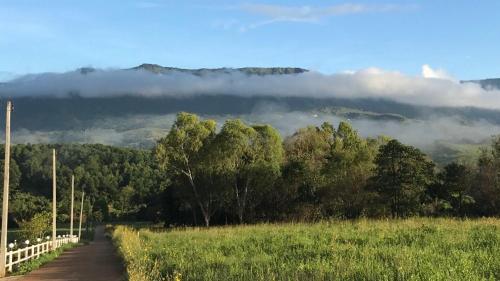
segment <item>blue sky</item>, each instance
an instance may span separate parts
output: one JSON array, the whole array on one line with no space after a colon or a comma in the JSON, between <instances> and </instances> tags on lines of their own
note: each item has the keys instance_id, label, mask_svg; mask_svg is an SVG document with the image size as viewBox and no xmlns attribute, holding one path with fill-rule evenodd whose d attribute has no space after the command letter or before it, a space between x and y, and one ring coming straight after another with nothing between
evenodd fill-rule
<instances>
[{"instance_id":1,"label":"blue sky","mask_svg":"<svg viewBox=\"0 0 500 281\"><path fill-rule=\"evenodd\" d=\"M187 68L213 67L272 66L297 66L329 73L373 67L399 71L411 75L419 75L424 64L445 70L458 79L500 77L500 1L431 0L427 1L296 1L198 1L122 0L118 1L22 0L0 0L0 81L17 74L67 71L84 66L120 68L131 67L145 62Z\"/></svg>"}]
</instances>

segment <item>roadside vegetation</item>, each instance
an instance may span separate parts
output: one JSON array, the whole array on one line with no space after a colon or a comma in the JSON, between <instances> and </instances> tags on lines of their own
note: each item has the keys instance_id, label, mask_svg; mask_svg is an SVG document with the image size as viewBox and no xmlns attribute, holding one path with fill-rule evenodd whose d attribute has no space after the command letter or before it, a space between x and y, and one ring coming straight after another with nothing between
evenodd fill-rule
<instances>
[{"instance_id":1,"label":"roadside vegetation","mask_svg":"<svg viewBox=\"0 0 500 281\"><path fill-rule=\"evenodd\" d=\"M33 259L19 264L15 266L12 275L23 275L37 269L43 265L55 259L61 255L65 251L78 246L83 245L83 243L79 243L77 244L73 243L69 243L61 246L54 251L51 251L42 255L37 259Z\"/></svg>"},{"instance_id":2,"label":"roadside vegetation","mask_svg":"<svg viewBox=\"0 0 500 281\"><path fill-rule=\"evenodd\" d=\"M128 276L130 281L163 280L314 280L500 280L500 274L500 220L491 218L470 220L419 218L401 220L369 220L337 221L308 224L263 224L248 226L176 229L162 232L119 226L114 231L113 238L125 262Z\"/></svg>"}]
</instances>

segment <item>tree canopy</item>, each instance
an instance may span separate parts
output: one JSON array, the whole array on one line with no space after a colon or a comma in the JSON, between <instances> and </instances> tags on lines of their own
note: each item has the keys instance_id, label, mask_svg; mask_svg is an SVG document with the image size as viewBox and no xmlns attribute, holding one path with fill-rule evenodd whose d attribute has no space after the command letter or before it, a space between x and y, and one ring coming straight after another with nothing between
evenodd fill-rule
<instances>
[{"instance_id":1,"label":"tree canopy","mask_svg":"<svg viewBox=\"0 0 500 281\"><path fill-rule=\"evenodd\" d=\"M156 147L150 150L123 148L94 144L21 144L12 146L11 173L11 199L9 213L12 224L24 225L50 209L51 187L51 148L57 150L57 175L58 221L69 221L71 174L75 175L77 201L83 190L86 194L85 205L90 221L133 220L163 221L169 225L205 225L300 220L315 220L333 218L381 217L403 217L417 215L442 216L500 216L500 138L495 138L490 147L485 147L476 164L451 163L443 167L436 166L431 159L418 149L388 137L364 138L347 122L341 122L335 126L329 123L302 128L284 139L275 128L264 124L249 124L237 119L227 120L218 127L215 121L202 119L191 113L179 113L175 122L166 136L158 140Z\"/></svg>"}]
</instances>

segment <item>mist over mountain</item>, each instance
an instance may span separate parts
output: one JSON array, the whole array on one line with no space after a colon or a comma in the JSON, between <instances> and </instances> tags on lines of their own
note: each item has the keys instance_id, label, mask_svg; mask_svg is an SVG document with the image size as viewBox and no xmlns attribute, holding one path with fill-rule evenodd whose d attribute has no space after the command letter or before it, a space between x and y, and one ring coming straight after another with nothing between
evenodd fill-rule
<instances>
[{"instance_id":1,"label":"mist over mountain","mask_svg":"<svg viewBox=\"0 0 500 281\"><path fill-rule=\"evenodd\" d=\"M372 136L387 134L424 148L440 143L468 144L474 145L488 141L489 137L500 132L500 90L496 89L495 79L472 81L457 81L447 77L441 78L427 65L423 70L423 77L405 75L400 73L372 68L358 71L327 75L301 68L289 67L262 68L258 67L203 69L185 69L148 64L126 69L98 69L87 67L64 73L46 73L25 75L0 85L1 100L12 99L15 106L12 122L14 133L13 142L96 142L126 146L149 147L169 129L176 113L180 111L194 112L207 118L213 118L222 122L226 119L238 117L253 123L269 123L277 127L285 135L291 135L298 127L319 124L324 121L336 122L348 119L363 135Z\"/></svg>"},{"instance_id":2,"label":"mist over mountain","mask_svg":"<svg viewBox=\"0 0 500 281\"><path fill-rule=\"evenodd\" d=\"M490 90L499 90L500 88L500 78L489 78L491 79L472 80L462 81L462 83L476 83L480 85L483 89Z\"/></svg>"}]
</instances>

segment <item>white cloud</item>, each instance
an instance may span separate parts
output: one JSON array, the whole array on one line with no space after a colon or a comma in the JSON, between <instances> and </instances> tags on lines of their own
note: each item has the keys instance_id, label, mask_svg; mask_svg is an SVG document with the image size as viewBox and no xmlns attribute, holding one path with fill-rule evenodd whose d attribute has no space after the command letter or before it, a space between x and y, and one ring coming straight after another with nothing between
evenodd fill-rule
<instances>
[{"instance_id":1,"label":"white cloud","mask_svg":"<svg viewBox=\"0 0 500 281\"><path fill-rule=\"evenodd\" d=\"M143 147L151 146L168 132L175 120L176 114L166 114L162 115L126 115L119 117L112 117L100 118L84 130L66 130L44 131L18 129L13 132L13 140L17 143L59 143L64 142L75 143L100 143L114 145ZM362 136L369 137L375 137L381 135L391 136L409 144L425 149L430 149L437 140L452 143L480 143L489 140L492 135L500 132L500 125L482 121L464 122L459 118L430 116L424 120L408 120L404 122L367 119L353 119L349 121ZM346 118L326 113L311 113L296 111L276 110L276 108L264 108L256 112L236 116L220 115L200 115L204 118L215 119L219 126L226 120L232 118L239 118L251 124L269 124L276 128L285 136L292 135L297 129L312 125L318 126L325 122L336 124ZM3 137L3 132L0 132L0 137Z\"/></svg>"},{"instance_id":2,"label":"white cloud","mask_svg":"<svg viewBox=\"0 0 500 281\"><path fill-rule=\"evenodd\" d=\"M5 85L0 85L0 96L20 96L45 95L66 96L71 92L86 97L114 96L128 94L154 97L159 96L182 97L219 94L245 96L311 97L318 98L380 98L413 105L462 107L469 106L494 109L500 109L500 90L486 90L473 83L462 84L452 80L436 79L405 75L396 71L387 71L376 68L369 68L353 72L328 75L314 72L292 75L247 75L234 71L219 73L211 73L200 76L175 71L167 74L158 75L145 71L115 70L99 70L83 75L76 71L61 74L51 73L24 76L16 79Z\"/></svg>"},{"instance_id":3,"label":"white cloud","mask_svg":"<svg viewBox=\"0 0 500 281\"><path fill-rule=\"evenodd\" d=\"M415 9L415 5L378 4L361 4L346 3L336 5L321 7L307 6L309 5L301 6L278 5L262 4L245 4L241 6L241 10L251 14L257 15L265 18L265 19L248 25L241 28L243 30L251 29L270 24L280 22L296 22L317 23L323 19L335 16L348 15L352 14L373 13L388 12Z\"/></svg>"},{"instance_id":4,"label":"white cloud","mask_svg":"<svg viewBox=\"0 0 500 281\"><path fill-rule=\"evenodd\" d=\"M424 64L422 67L422 76L425 78L440 79L451 80L455 80L453 77L444 70L442 69L435 69L431 68L428 64Z\"/></svg>"},{"instance_id":5,"label":"white cloud","mask_svg":"<svg viewBox=\"0 0 500 281\"><path fill-rule=\"evenodd\" d=\"M316 21L323 18L328 17L341 15L377 12L387 12L401 9L402 6L396 5L377 5L355 4L346 3L348 4L342 4L325 7L299 6L274 5L262 4L246 4L242 6L242 10L255 14L264 16L272 19L279 20L304 21Z\"/></svg>"}]
</instances>

